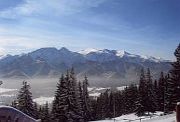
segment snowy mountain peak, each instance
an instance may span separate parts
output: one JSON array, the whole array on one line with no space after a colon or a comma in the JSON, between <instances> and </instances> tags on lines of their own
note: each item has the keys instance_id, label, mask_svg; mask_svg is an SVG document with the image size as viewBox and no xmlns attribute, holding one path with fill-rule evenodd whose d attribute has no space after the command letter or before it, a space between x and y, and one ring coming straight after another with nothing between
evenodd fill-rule
<instances>
[{"instance_id":1,"label":"snowy mountain peak","mask_svg":"<svg viewBox=\"0 0 180 122\"><path fill-rule=\"evenodd\" d=\"M86 55L93 52L98 52L100 50L93 48L87 48L87 49L79 51L78 53L85 55Z\"/></svg>"},{"instance_id":2,"label":"snowy mountain peak","mask_svg":"<svg viewBox=\"0 0 180 122\"><path fill-rule=\"evenodd\" d=\"M89 49L82 50L77 53L79 53L85 55L92 53L96 53L101 54L102 53L111 54L115 54L116 52L116 50L102 49L88 48Z\"/></svg>"},{"instance_id":3,"label":"snowy mountain peak","mask_svg":"<svg viewBox=\"0 0 180 122\"><path fill-rule=\"evenodd\" d=\"M163 58L157 57L156 58L151 56L140 55L142 56L139 56L143 59L152 61L157 62L171 62L168 60L164 60Z\"/></svg>"},{"instance_id":4,"label":"snowy mountain peak","mask_svg":"<svg viewBox=\"0 0 180 122\"><path fill-rule=\"evenodd\" d=\"M12 55L6 54L8 55L0 55L0 60L11 56Z\"/></svg>"},{"instance_id":5,"label":"snowy mountain peak","mask_svg":"<svg viewBox=\"0 0 180 122\"><path fill-rule=\"evenodd\" d=\"M84 73L94 77L94 75L100 77L98 76L108 79L116 79L116 78L120 79L125 77L129 72L135 74L136 68L141 69L143 65L143 67L152 67L152 62L156 68L153 67L156 72L161 71L166 68L168 70L170 66L169 62L165 62L160 59L157 59L153 57L145 57L138 55L131 54L125 51L121 50L98 49L94 49L90 48L79 52L74 52L65 48L58 49L54 48L42 48L35 51L26 54L20 55L8 56L0 60L0 70L1 74L0 77L7 78L15 78L46 77L46 76L51 77L55 77L59 76L60 72L64 72L68 68L75 65L80 76ZM124 80L131 81L131 77L136 78L137 75L128 77Z\"/></svg>"},{"instance_id":6,"label":"snowy mountain peak","mask_svg":"<svg viewBox=\"0 0 180 122\"><path fill-rule=\"evenodd\" d=\"M117 51L116 52L116 56L121 57L122 57L127 54L129 54L125 51L123 50L119 50Z\"/></svg>"},{"instance_id":7,"label":"snowy mountain peak","mask_svg":"<svg viewBox=\"0 0 180 122\"><path fill-rule=\"evenodd\" d=\"M79 53L83 55L87 55L91 53L96 53L93 55L98 54L104 54L113 55L120 58L126 57L135 58L139 58L143 60L147 60L155 62L170 62L169 60L165 60L161 58L158 58L150 56L138 55L129 53L124 50L113 50L105 49L101 49L87 48L89 49L82 50L77 53Z\"/></svg>"}]
</instances>

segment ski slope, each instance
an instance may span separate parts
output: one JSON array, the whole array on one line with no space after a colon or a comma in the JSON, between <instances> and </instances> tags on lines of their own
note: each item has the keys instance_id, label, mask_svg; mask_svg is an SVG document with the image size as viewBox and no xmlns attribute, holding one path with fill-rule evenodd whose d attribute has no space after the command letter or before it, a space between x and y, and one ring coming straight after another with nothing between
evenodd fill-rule
<instances>
[{"instance_id":1,"label":"ski slope","mask_svg":"<svg viewBox=\"0 0 180 122\"><path fill-rule=\"evenodd\" d=\"M176 121L175 113L173 114L162 116L160 116L160 113L155 114L157 115L152 115L152 117L148 116L145 116L139 117L134 114L123 115L119 117L115 118L115 120L113 119L109 120L105 120L93 121L91 122L176 122L175 119Z\"/></svg>"}]
</instances>

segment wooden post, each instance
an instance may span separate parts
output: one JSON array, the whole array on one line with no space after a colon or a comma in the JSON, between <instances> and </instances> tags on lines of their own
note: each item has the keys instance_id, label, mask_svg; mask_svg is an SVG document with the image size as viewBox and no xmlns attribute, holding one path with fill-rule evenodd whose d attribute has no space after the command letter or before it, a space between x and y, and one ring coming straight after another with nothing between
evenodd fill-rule
<instances>
[{"instance_id":1,"label":"wooden post","mask_svg":"<svg viewBox=\"0 0 180 122\"><path fill-rule=\"evenodd\" d=\"M180 122L180 102L178 102L176 108L176 121L179 122Z\"/></svg>"}]
</instances>

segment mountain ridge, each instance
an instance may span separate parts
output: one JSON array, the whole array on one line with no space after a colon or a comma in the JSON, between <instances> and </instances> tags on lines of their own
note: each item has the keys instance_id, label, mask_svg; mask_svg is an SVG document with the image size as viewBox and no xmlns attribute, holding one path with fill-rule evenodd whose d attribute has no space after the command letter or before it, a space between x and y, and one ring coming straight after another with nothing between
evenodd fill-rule
<instances>
[{"instance_id":1,"label":"mountain ridge","mask_svg":"<svg viewBox=\"0 0 180 122\"><path fill-rule=\"evenodd\" d=\"M24 78L49 77L47 78L55 77L59 77L61 73L65 73L68 68L74 67L76 71L77 77L82 78L86 73L93 84L98 83L101 85L104 84L109 84L111 81L115 84L120 83L133 82L137 82L139 77L140 70L143 68L151 68L153 75L158 76L161 71L167 72L171 67L170 62L166 60L159 59L152 57L145 57L138 55L129 53L125 51L111 50L106 49L100 50L86 50L79 52L75 52L71 51L64 47L60 49L54 48L42 48L25 54L12 56L12 55L5 56L4 58L0 58L0 78Z\"/></svg>"},{"instance_id":2,"label":"mountain ridge","mask_svg":"<svg viewBox=\"0 0 180 122\"><path fill-rule=\"evenodd\" d=\"M113 53L111 52L116 53L116 56L119 57L127 56L134 57L141 57L143 59L154 59L158 61L165 62L171 62L171 60L167 60L159 57L158 58L153 56L141 55L133 54L128 52L124 50L116 50L102 49L88 48L83 50L77 51L72 51L66 48L67 47L63 47L59 49L58 49L54 47L45 47L38 49L28 53L24 53L17 55L6 54L4 55L0 55L0 60L9 56L20 56L35 52L43 50L42 51L48 50L49 52L50 50L53 51L58 51L71 52L78 53L84 55L88 55L90 53Z\"/></svg>"}]
</instances>

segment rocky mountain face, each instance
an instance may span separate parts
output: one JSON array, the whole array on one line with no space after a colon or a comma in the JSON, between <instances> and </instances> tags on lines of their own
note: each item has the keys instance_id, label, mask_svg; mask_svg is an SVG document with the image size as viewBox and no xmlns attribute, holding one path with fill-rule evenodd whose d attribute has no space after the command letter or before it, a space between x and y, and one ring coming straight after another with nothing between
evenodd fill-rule
<instances>
[{"instance_id":1,"label":"rocky mountain face","mask_svg":"<svg viewBox=\"0 0 180 122\"><path fill-rule=\"evenodd\" d=\"M170 62L165 60L159 59L152 57L147 57L128 53L128 52L124 51L110 50L106 49L102 50L91 49L83 50L79 52L73 52L63 47L59 50L55 48L42 48L27 54L11 56L12 55L1 56L0 61L0 78L18 78L22 79L31 78L49 78L60 77L60 74L65 72L69 68L74 67L77 75L80 79L86 74L89 78L90 83L99 86L117 85L122 85L126 84L130 82L137 82L139 78L139 73L142 68L150 68L154 77L155 76L156 79L161 71L167 72L171 67Z\"/></svg>"}]
</instances>

